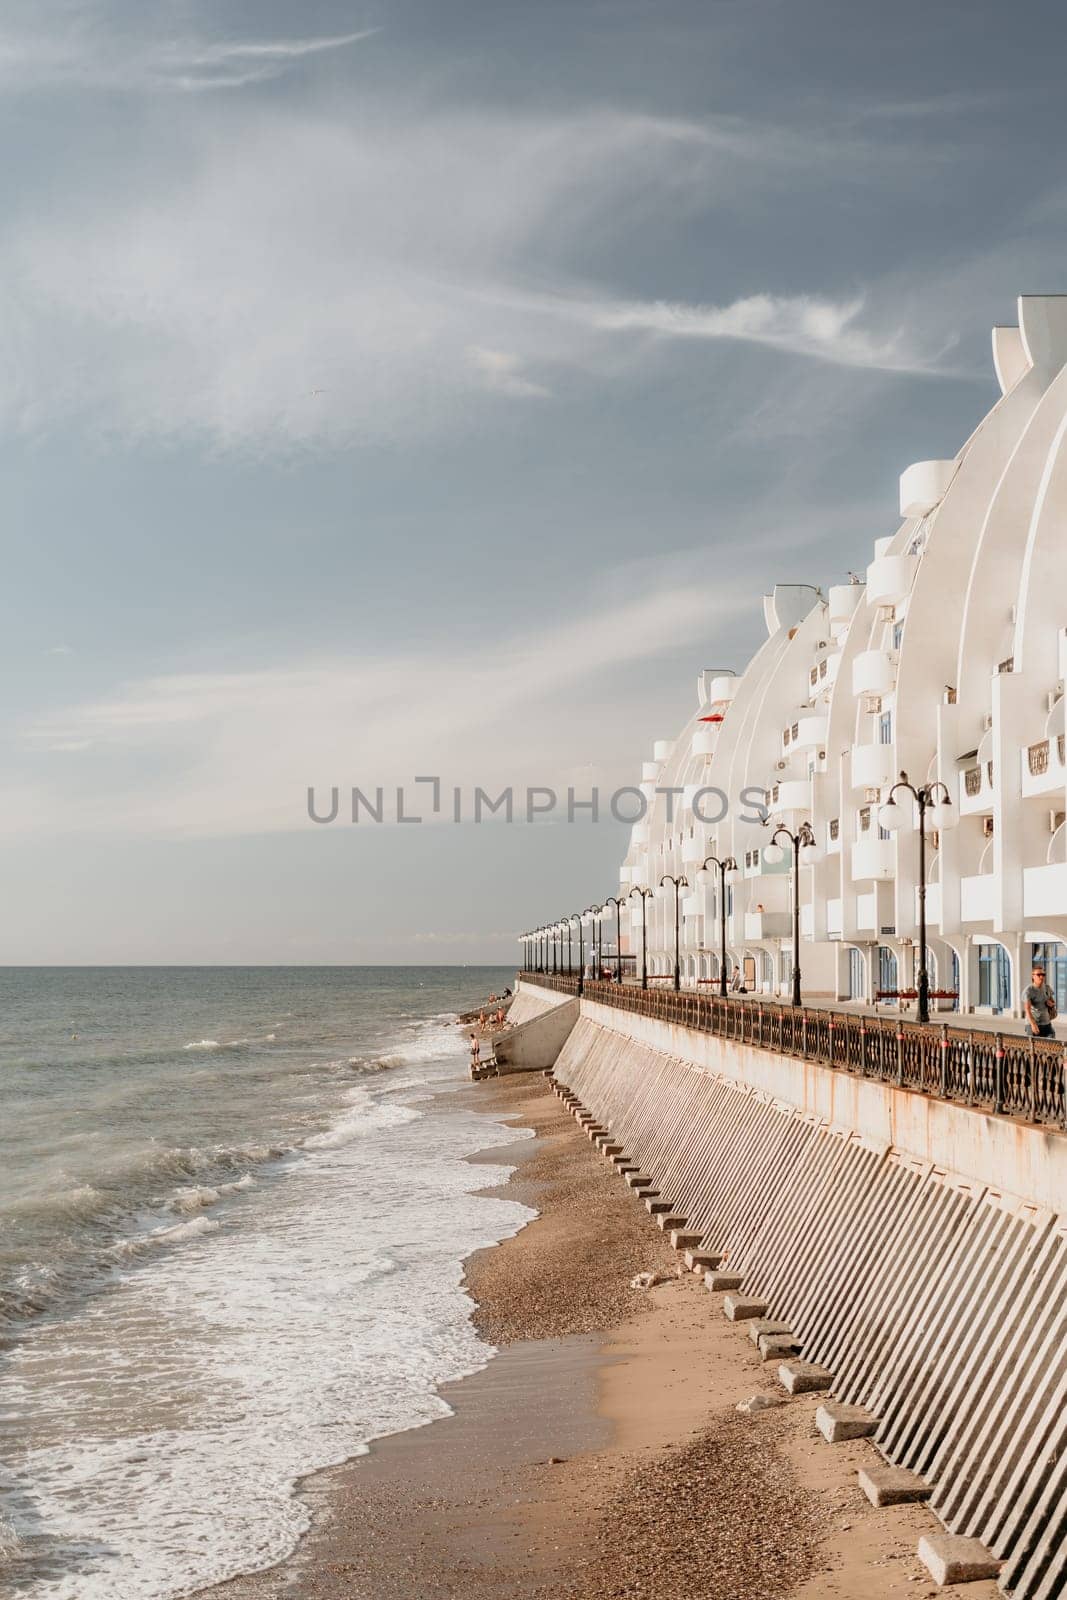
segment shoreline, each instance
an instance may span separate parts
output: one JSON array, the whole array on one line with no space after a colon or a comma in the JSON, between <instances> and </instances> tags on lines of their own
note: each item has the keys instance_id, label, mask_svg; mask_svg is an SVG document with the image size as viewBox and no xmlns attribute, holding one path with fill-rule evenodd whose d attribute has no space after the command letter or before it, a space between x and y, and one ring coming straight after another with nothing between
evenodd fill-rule
<instances>
[{"instance_id":1,"label":"shoreline","mask_svg":"<svg viewBox=\"0 0 1067 1600\"><path fill-rule=\"evenodd\" d=\"M779 1393L742 1329L727 1323L697 1277L677 1272L677 1257L635 1197L584 1140L537 1073L462 1088L455 1103L534 1130L534 1139L477 1151L468 1161L513 1165L508 1182L482 1191L533 1206L538 1212L518 1233L469 1256L462 1266L474 1327L496 1350L478 1372L437 1389L452 1415L372 1441L367 1453L309 1475L296 1489L311 1514L311 1527L293 1554L277 1566L197 1591L206 1600L411 1600L430 1594L462 1594L466 1600L599 1600L624 1595L659 1600L844 1600L965 1592L935 1589L914 1555L918 1539L935 1521L921 1506L875 1512L856 1487L856 1467L880 1459L867 1442L827 1447L813 1430L817 1397L805 1395L753 1418L737 1415L736 1404L755 1392ZM629 1279L644 1269L671 1275L652 1291L633 1291ZM997 1597L995 1584L968 1585L969 1600Z\"/></svg>"}]
</instances>

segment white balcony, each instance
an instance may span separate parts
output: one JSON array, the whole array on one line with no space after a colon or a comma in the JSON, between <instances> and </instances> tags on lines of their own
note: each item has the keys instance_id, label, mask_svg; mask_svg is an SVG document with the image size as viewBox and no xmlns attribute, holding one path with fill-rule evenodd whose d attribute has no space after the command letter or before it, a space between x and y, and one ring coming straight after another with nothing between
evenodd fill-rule
<instances>
[{"instance_id":1,"label":"white balcony","mask_svg":"<svg viewBox=\"0 0 1067 1600\"><path fill-rule=\"evenodd\" d=\"M940 503L955 473L957 464L954 460L931 460L911 464L900 477L900 515L906 518L924 517Z\"/></svg>"},{"instance_id":2,"label":"white balcony","mask_svg":"<svg viewBox=\"0 0 1067 1600\"><path fill-rule=\"evenodd\" d=\"M828 592L828 612L831 625L842 624L850 620L865 594L863 584L831 585Z\"/></svg>"},{"instance_id":3,"label":"white balcony","mask_svg":"<svg viewBox=\"0 0 1067 1600\"><path fill-rule=\"evenodd\" d=\"M792 748L822 748L826 742L828 727L828 716L804 716L799 718L795 726L797 731L792 737L791 742Z\"/></svg>"},{"instance_id":4,"label":"white balcony","mask_svg":"<svg viewBox=\"0 0 1067 1600\"><path fill-rule=\"evenodd\" d=\"M690 751L693 756L708 756L714 753L718 737L718 724L701 724L695 730L691 739Z\"/></svg>"},{"instance_id":5,"label":"white balcony","mask_svg":"<svg viewBox=\"0 0 1067 1600\"><path fill-rule=\"evenodd\" d=\"M868 650L857 655L853 663L852 676L853 694L886 694L892 690L895 679L895 670L889 654L882 650Z\"/></svg>"},{"instance_id":6,"label":"white balcony","mask_svg":"<svg viewBox=\"0 0 1067 1600\"><path fill-rule=\"evenodd\" d=\"M992 873L961 878L961 918L963 922L987 922L993 920L997 903L997 891L998 877Z\"/></svg>"},{"instance_id":7,"label":"white balcony","mask_svg":"<svg viewBox=\"0 0 1067 1600\"><path fill-rule=\"evenodd\" d=\"M730 702L735 696L739 682L737 677L730 675L718 675L707 681L706 688L707 704L725 704Z\"/></svg>"},{"instance_id":8,"label":"white balcony","mask_svg":"<svg viewBox=\"0 0 1067 1600\"><path fill-rule=\"evenodd\" d=\"M800 932L802 938L812 939L814 932L814 907L810 904L803 904L800 908Z\"/></svg>"},{"instance_id":9,"label":"white balcony","mask_svg":"<svg viewBox=\"0 0 1067 1600\"><path fill-rule=\"evenodd\" d=\"M833 819L826 825L825 838L826 855L841 854L841 834L840 819Z\"/></svg>"},{"instance_id":10,"label":"white balcony","mask_svg":"<svg viewBox=\"0 0 1067 1600\"><path fill-rule=\"evenodd\" d=\"M788 938L791 933L791 915L787 912L750 912L745 913L744 921L745 939L749 941L784 938Z\"/></svg>"},{"instance_id":11,"label":"white balcony","mask_svg":"<svg viewBox=\"0 0 1067 1600\"><path fill-rule=\"evenodd\" d=\"M638 849L648 845L649 840L649 824L644 821L633 823L631 831L631 848Z\"/></svg>"},{"instance_id":12,"label":"white balcony","mask_svg":"<svg viewBox=\"0 0 1067 1600\"><path fill-rule=\"evenodd\" d=\"M1067 862L1058 862L1038 867L1024 868L1023 879L1024 915L1028 920L1047 919L1064 919L1067 915Z\"/></svg>"},{"instance_id":13,"label":"white balcony","mask_svg":"<svg viewBox=\"0 0 1067 1600\"><path fill-rule=\"evenodd\" d=\"M1064 736L1039 741L1021 751L1021 778L1023 797L1062 794L1067 780L1064 757Z\"/></svg>"},{"instance_id":14,"label":"white balcony","mask_svg":"<svg viewBox=\"0 0 1067 1600\"><path fill-rule=\"evenodd\" d=\"M661 765L659 761L651 760L647 760L642 763L642 769L641 774L642 782L655 784L658 779L660 773Z\"/></svg>"},{"instance_id":15,"label":"white balcony","mask_svg":"<svg viewBox=\"0 0 1067 1600\"><path fill-rule=\"evenodd\" d=\"M775 784L771 790L769 806L773 814L795 811L809 811L811 806L811 786L810 779L787 779Z\"/></svg>"},{"instance_id":16,"label":"white balcony","mask_svg":"<svg viewBox=\"0 0 1067 1600\"><path fill-rule=\"evenodd\" d=\"M881 557L868 566L866 591L868 603L894 605L905 599L910 592L917 564L917 557L905 555Z\"/></svg>"},{"instance_id":17,"label":"white balcony","mask_svg":"<svg viewBox=\"0 0 1067 1600\"><path fill-rule=\"evenodd\" d=\"M857 928L864 931L877 931L879 925L878 918L878 896L876 891L857 896Z\"/></svg>"},{"instance_id":18,"label":"white balcony","mask_svg":"<svg viewBox=\"0 0 1067 1600\"><path fill-rule=\"evenodd\" d=\"M960 816L977 814L992 811L993 801L991 762L982 761L960 772L958 780L958 802Z\"/></svg>"},{"instance_id":19,"label":"white balcony","mask_svg":"<svg viewBox=\"0 0 1067 1600\"><path fill-rule=\"evenodd\" d=\"M653 751L654 760L658 763L662 763L670 758L673 752L675 740L658 740L654 742Z\"/></svg>"},{"instance_id":20,"label":"white balcony","mask_svg":"<svg viewBox=\"0 0 1067 1600\"><path fill-rule=\"evenodd\" d=\"M895 750L892 744L867 744L853 746L851 752L851 780L853 788L859 789L874 788L884 788L892 782L895 775Z\"/></svg>"},{"instance_id":21,"label":"white balcony","mask_svg":"<svg viewBox=\"0 0 1067 1600\"><path fill-rule=\"evenodd\" d=\"M875 832L861 837L852 845L852 877L854 881L887 880L895 877L895 859L892 839L882 840Z\"/></svg>"},{"instance_id":22,"label":"white balcony","mask_svg":"<svg viewBox=\"0 0 1067 1600\"><path fill-rule=\"evenodd\" d=\"M842 901L839 897L827 901L826 905L827 919L827 932L829 938L841 938L843 923L843 914Z\"/></svg>"},{"instance_id":23,"label":"white balcony","mask_svg":"<svg viewBox=\"0 0 1067 1600\"><path fill-rule=\"evenodd\" d=\"M682 845L682 861L687 865L694 865L701 866L708 852L705 847L705 839L701 836L693 836L684 838Z\"/></svg>"}]
</instances>

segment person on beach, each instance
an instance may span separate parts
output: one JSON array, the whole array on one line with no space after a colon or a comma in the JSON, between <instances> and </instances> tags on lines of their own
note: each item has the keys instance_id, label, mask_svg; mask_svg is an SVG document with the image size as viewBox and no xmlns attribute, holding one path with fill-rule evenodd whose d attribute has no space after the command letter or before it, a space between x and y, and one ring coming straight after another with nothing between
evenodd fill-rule
<instances>
[{"instance_id":1,"label":"person on beach","mask_svg":"<svg viewBox=\"0 0 1067 1600\"><path fill-rule=\"evenodd\" d=\"M477 1065L480 1058L480 1045L477 1035L472 1033L470 1037L470 1049L472 1065Z\"/></svg>"},{"instance_id":2,"label":"person on beach","mask_svg":"<svg viewBox=\"0 0 1067 1600\"><path fill-rule=\"evenodd\" d=\"M1026 1018L1031 1032L1038 1037L1055 1038L1052 1022L1057 1013L1055 1000L1048 985L1044 968L1035 964L1032 973L1031 983L1024 992L1024 1006Z\"/></svg>"}]
</instances>

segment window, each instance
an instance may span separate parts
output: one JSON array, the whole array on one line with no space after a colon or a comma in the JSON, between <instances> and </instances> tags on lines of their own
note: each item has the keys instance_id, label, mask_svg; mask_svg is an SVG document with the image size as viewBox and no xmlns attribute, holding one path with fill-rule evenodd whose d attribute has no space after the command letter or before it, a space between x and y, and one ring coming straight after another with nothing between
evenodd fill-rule
<instances>
[{"instance_id":1,"label":"window","mask_svg":"<svg viewBox=\"0 0 1067 1600\"><path fill-rule=\"evenodd\" d=\"M979 946L978 961L979 991L978 1005L1000 1012L1011 1006L1011 976L1010 961L1006 950L998 942Z\"/></svg>"},{"instance_id":2,"label":"window","mask_svg":"<svg viewBox=\"0 0 1067 1600\"><path fill-rule=\"evenodd\" d=\"M893 744L893 719L891 711L886 711L881 713L879 721L879 743L884 746Z\"/></svg>"},{"instance_id":3,"label":"window","mask_svg":"<svg viewBox=\"0 0 1067 1600\"><path fill-rule=\"evenodd\" d=\"M862 1000L866 998L865 985L865 962L862 954L856 947L850 947L848 951L848 991L847 998L855 1000Z\"/></svg>"},{"instance_id":4,"label":"window","mask_svg":"<svg viewBox=\"0 0 1067 1600\"><path fill-rule=\"evenodd\" d=\"M894 993L898 988L898 969L896 955L890 947L878 946L878 986L880 993Z\"/></svg>"},{"instance_id":5,"label":"window","mask_svg":"<svg viewBox=\"0 0 1067 1600\"><path fill-rule=\"evenodd\" d=\"M878 834L879 840L886 842L891 838L891 832L880 824L879 823Z\"/></svg>"},{"instance_id":6,"label":"window","mask_svg":"<svg viewBox=\"0 0 1067 1600\"><path fill-rule=\"evenodd\" d=\"M898 622L893 626L892 637L892 645L894 650L899 650L902 640L904 626L902 622Z\"/></svg>"}]
</instances>

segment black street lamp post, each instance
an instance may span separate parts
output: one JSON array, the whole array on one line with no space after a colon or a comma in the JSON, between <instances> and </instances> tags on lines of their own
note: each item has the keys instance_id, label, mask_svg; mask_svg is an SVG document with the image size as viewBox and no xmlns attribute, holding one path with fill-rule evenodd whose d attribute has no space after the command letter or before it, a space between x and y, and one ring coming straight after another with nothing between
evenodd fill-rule
<instances>
[{"instance_id":1,"label":"black street lamp post","mask_svg":"<svg viewBox=\"0 0 1067 1600\"><path fill-rule=\"evenodd\" d=\"M673 987L676 992L680 991L680 888L684 886L688 887L688 880L683 876L678 877L668 874L662 877L660 881L660 888L670 883L674 888L674 960Z\"/></svg>"},{"instance_id":2,"label":"black street lamp post","mask_svg":"<svg viewBox=\"0 0 1067 1600\"><path fill-rule=\"evenodd\" d=\"M630 897L637 894L641 900L641 989L647 989L648 985L646 950L646 912L647 900L654 895L654 890L635 886L630 892Z\"/></svg>"},{"instance_id":3,"label":"black street lamp post","mask_svg":"<svg viewBox=\"0 0 1067 1600\"><path fill-rule=\"evenodd\" d=\"M792 847L793 923L792 1004L797 1007L801 1006L801 975L799 949L800 945L800 896L799 873L801 848L815 847L816 841L810 822L804 821L795 833L783 825L777 826L771 836L771 842L764 852L765 860L771 848L780 852L782 847L778 845L779 836L788 840Z\"/></svg>"},{"instance_id":4,"label":"black street lamp post","mask_svg":"<svg viewBox=\"0 0 1067 1600\"><path fill-rule=\"evenodd\" d=\"M571 914L567 917L568 947L570 953L571 927L572 922L577 922L579 955L578 974L578 993L582 994L584 983L584 945L583 922L584 913Z\"/></svg>"},{"instance_id":5,"label":"black street lamp post","mask_svg":"<svg viewBox=\"0 0 1067 1600\"><path fill-rule=\"evenodd\" d=\"M621 984L622 977L621 926L621 912L623 901L618 897L610 896L605 900L603 910L609 905L614 905L616 914L616 981Z\"/></svg>"},{"instance_id":6,"label":"black street lamp post","mask_svg":"<svg viewBox=\"0 0 1067 1600\"><path fill-rule=\"evenodd\" d=\"M737 863L731 855L722 860L712 854L705 859L699 872L706 873L709 865L713 865L719 872L720 955L719 992L724 999L727 995L726 949L727 910L726 903L726 873L737 869Z\"/></svg>"},{"instance_id":7,"label":"black street lamp post","mask_svg":"<svg viewBox=\"0 0 1067 1600\"><path fill-rule=\"evenodd\" d=\"M907 819L903 810L898 806L894 797L901 790L911 794L917 806L919 815L919 936L920 962L917 987L917 1022L924 1024L929 1023L929 988L926 903L926 812L933 804L952 805L948 787L939 780L917 786L909 783L906 772L902 771L898 780L892 787L886 802L880 813L880 821L888 830L895 830L905 826Z\"/></svg>"}]
</instances>

